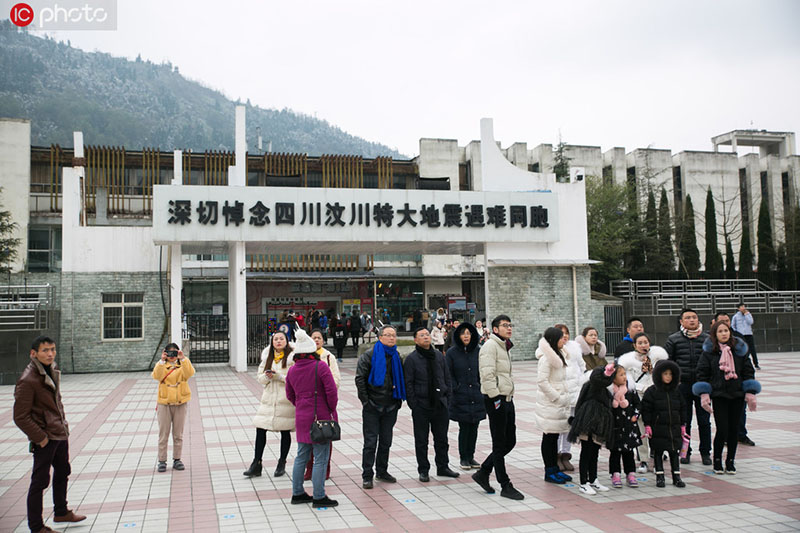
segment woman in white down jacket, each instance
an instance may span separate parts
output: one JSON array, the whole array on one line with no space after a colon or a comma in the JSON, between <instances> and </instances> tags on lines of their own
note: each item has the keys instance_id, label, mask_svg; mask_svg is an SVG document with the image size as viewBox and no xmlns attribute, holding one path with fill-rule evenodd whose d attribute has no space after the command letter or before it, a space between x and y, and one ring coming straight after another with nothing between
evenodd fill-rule
<instances>
[{"instance_id":1,"label":"woman in white down jacket","mask_svg":"<svg viewBox=\"0 0 800 533\"><path fill-rule=\"evenodd\" d=\"M563 324L556 324L555 327L561 329L566 340L564 346L564 350L567 354L567 383L570 396L570 416L574 415L576 403L582 386L588 377L585 377L586 367L582 354L581 346L576 341L570 340L570 335L569 328ZM558 445L558 465L560 470L565 471L574 471L574 467L569 460L572 458L571 451L571 444L567 438L568 432L564 432L559 434Z\"/></svg>"},{"instance_id":2,"label":"woman in white down jacket","mask_svg":"<svg viewBox=\"0 0 800 533\"><path fill-rule=\"evenodd\" d=\"M560 470L558 464L558 442L559 434L569 431L570 401L569 387L567 381L568 355L563 349L565 341L562 329L551 327L546 330L536 352L537 362L537 382L538 390L536 400L535 418L537 426L543 431L541 451L545 467L545 481L562 484L573 479Z\"/></svg>"},{"instance_id":3,"label":"woman in white down jacket","mask_svg":"<svg viewBox=\"0 0 800 533\"><path fill-rule=\"evenodd\" d=\"M257 372L257 379L264 387L258 411L253 420L256 430L256 438L254 459L248 470L243 473L247 477L260 476L262 471L262 457L266 442L266 431L281 432L280 454L274 477L281 477L285 472L286 459L291 445L291 433L295 428L295 408L287 398L285 390L285 377L293 363L292 350L288 343L288 336L279 330L272 335L270 346L264 349L261 356L262 360Z\"/></svg>"},{"instance_id":4,"label":"woman in white down jacket","mask_svg":"<svg viewBox=\"0 0 800 533\"><path fill-rule=\"evenodd\" d=\"M640 400L643 396L645 391L653 384L652 377L652 371L658 361L668 359L668 354L664 349L658 346L651 346L650 338L646 333L640 332L633 337L634 351L626 353L619 357L618 364L626 370L629 383L633 383ZM647 473L650 450L649 441L645 436L645 428L640 416L638 423L642 438L642 445L638 447L639 465L636 472Z\"/></svg>"}]
</instances>

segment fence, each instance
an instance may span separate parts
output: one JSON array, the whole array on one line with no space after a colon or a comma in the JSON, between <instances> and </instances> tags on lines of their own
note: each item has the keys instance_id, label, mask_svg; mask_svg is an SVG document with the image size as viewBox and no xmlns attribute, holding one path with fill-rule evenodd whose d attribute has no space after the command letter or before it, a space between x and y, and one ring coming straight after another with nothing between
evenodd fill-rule
<instances>
[{"instance_id":1,"label":"fence","mask_svg":"<svg viewBox=\"0 0 800 533\"><path fill-rule=\"evenodd\" d=\"M730 313L734 313L740 303L744 303L752 313L795 313L800 311L800 291L752 291L733 294L726 292L693 292L671 293L657 293L631 301L633 315L677 315L681 309L691 308L701 314L713 314L720 311Z\"/></svg>"},{"instance_id":2,"label":"fence","mask_svg":"<svg viewBox=\"0 0 800 533\"><path fill-rule=\"evenodd\" d=\"M610 283L611 294L616 297L627 299L637 299L663 293L718 293L767 292L773 289L756 279L743 279L729 280L725 279L693 280L688 279L680 280L629 280L615 280Z\"/></svg>"},{"instance_id":3,"label":"fence","mask_svg":"<svg viewBox=\"0 0 800 533\"><path fill-rule=\"evenodd\" d=\"M10 285L0 289L0 330L41 330L48 329L51 321L53 298L53 287L47 283L46 285Z\"/></svg>"}]
</instances>

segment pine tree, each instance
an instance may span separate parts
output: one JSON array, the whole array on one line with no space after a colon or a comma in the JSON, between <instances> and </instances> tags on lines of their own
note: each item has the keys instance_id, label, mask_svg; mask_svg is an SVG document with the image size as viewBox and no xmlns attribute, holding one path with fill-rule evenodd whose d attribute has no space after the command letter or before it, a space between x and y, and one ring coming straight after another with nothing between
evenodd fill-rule
<instances>
[{"instance_id":1,"label":"pine tree","mask_svg":"<svg viewBox=\"0 0 800 533\"><path fill-rule=\"evenodd\" d=\"M742 237L740 244L739 261L739 279L749 279L753 277L753 255L750 237L749 226L743 222Z\"/></svg>"},{"instance_id":2,"label":"pine tree","mask_svg":"<svg viewBox=\"0 0 800 533\"><path fill-rule=\"evenodd\" d=\"M659 269L657 231L658 222L655 195L651 189L648 194L645 216L645 221L643 245L645 253L645 265L644 272L651 277L657 274L660 274Z\"/></svg>"},{"instance_id":3,"label":"pine tree","mask_svg":"<svg viewBox=\"0 0 800 533\"><path fill-rule=\"evenodd\" d=\"M638 203L636 195L635 187L632 183L628 183L626 187L627 205L627 220L626 239L630 245L629 252L625 255L624 266L626 276L631 277L637 277L641 276L645 268L646 259L644 249L644 240L641 229L642 223L640 219Z\"/></svg>"},{"instance_id":4,"label":"pine tree","mask_svg":"<svg viewBox=\"0 0 800 533\"><path fill-rule=\"evenodd\" d=\"M662 186L661 191L658 213L658 228L657 232L658 240L658 256L661 262L661 273L665 273L674 271L674 254L671 239L671 222L670 209L666 190Z\"/></svg>"},{"instance_id":5,"label":"pine tree","mask_svg":"<svg viewBox=\"0 0 800 533\"><path fill-rule=\"evenodd\" d=\"M682 219L679 225L679 257L684 271L688 277L696 277L700 268L700 255L697 247L694 211L691 196L687 194L684 206Z\"/></svg>"},{"instance_id":6,"label":"pine tree","mask_svg":"<svg viewBox=\"0 0 800 533\"><path fill-rule=\"evenodd\" d=\"M729 239L726 239L725 250L726 250L725 259L725 270L726 278L731 279L736 279L736 269L734 255L731 243Z\"/></svg>"},{"instance_id":7,"label":"pine tree","mask_svg":"<svg viewBox=\"0 0 800 533\"><path fill-rule=\"evenodd\" d=\"M705 221L705 235L706 239L705 246L705 274L708 279L721 277L723 269L722 256L718 247L716 215L714 202L710 187L708 188L706 200Z\"/></svg>"},{"instance_id":8,"label":"pine tree","mask_svg":"<svg viewBox=\"0 0 800 533\"><path fill-rule=\"evenodd\" d=\"M566 143L560 139L559 142L554 153L554 161L553 172L555 173L557 182L567 181L569 179L570 169L569 164L570 158L566 156Z\"/></svg>"},{"instance_id":9,"label":"pine tree","mask_svg":"<svg viewBox=\"0 0 800 533\"><path fill-rule=\"evenodd\" d=\"M776 261L776 254L773 241L772 230L768 205L766 196L762 200L759 212L757 231L758 240L757 244L758 260L758 273L763 274L771 271L775 265Z\"/></svg>"},{"instance_id":10,"label":"pine tree","mask_svg":"<svg viewBox=\"0 0 800 533\"><path fill-rule=\"evenodd\" d=\"M13 220L10 212L0 209L0 272L11 272L11 264L17 257L17 247L20 243L20 239L11 237L18 226ZM2 195L3 188L0 187L0 198ZM0 208L2 204L0 201Z\"/></svg>"}]
</instances>

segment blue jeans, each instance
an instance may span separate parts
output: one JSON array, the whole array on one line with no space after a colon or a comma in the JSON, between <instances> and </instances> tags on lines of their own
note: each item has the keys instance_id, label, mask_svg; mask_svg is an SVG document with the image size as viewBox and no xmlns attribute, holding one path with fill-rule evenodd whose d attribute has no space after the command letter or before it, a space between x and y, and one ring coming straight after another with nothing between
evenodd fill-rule
<instances>
[{"instance_id":1,"label":"blue jeans","mask_svg":"<svg viewBox=\"0 0 800 533\"><path fill-rule=\"evenodd\" d=\"M293 496L304 494L303 483L303 478L306 465L311 456L313 450L314 463L312 473L313 497L316 501L325 497L325 479L326 471L330 449L330 443L312 444L298 442L292 477L292 492Z\"/></svg>"}]
</instances>

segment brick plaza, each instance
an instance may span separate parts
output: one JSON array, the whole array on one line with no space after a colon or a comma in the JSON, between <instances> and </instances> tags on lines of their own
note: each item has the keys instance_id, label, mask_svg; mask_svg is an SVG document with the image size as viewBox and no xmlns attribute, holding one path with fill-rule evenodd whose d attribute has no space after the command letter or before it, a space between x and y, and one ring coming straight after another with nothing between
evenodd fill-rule
<instances>
[{"instance_id":1,"label":"brick plaza","mask_svg":"<svg viewBox=\"0 0 800 533\"><path fill-rule=\"evenodd\" d=\"M68 496L70 507L89 517L78 525L53 524L50 490L44 496L46 524L59 531L79 532L254 531L490 531L494 532L537 531L662 531L741 531L746 533L800 530L800 381L797 370L797 353L761 354L759 411L748 415L748 430L757 447L739 446L736 475L717 476L697 460L682 469L687 488L656 488L653 473L639 474L640 488L615 489L595 496L580 495L575 484L557 486L544 483L539 431L533 421L536 362L515 362L518 444L507 460L510 477L526 499L517 502L484 493L466 473L454 480L431 477L431 483L418 482L410 413L405 405L397 421L389 471L399 479L397 484L378 483L369 491L361 489L361 412L354 385L355 358L343 361L339 410L343 439L334 444L331 478L326 485L328 494L341 502L337 508L313 510L309 505L289 505L294 443L285 477L271 478L278 453L278 438L269 433L262 477L247 479L241 475L252 460L255 431L251 423L263 388L254 379L255 368L239 375L224 365L198 365L196 377L190 380L193 393L184 439L185 472L156 473L157 427L155 412L156 383L147 372L63 375L63 399L71 428L70 449L73 467ZM25 502L32 462L25 437L12 422L13 385L0 387L0 532L26 531ZM476 458L481 461L491 448L487 420L481 424ZM450 466L458 467L457 424L450 425ZM601 451L599 472L606 472L608 451ZM576 467L579 450L572 448Z\"/></svg>"}]
</instances>

